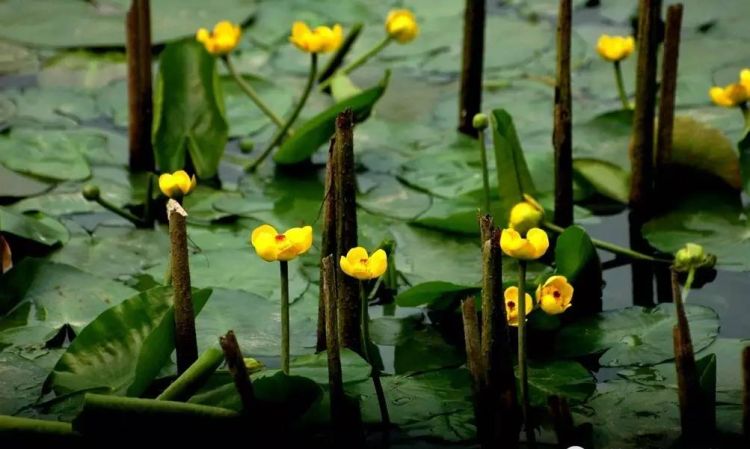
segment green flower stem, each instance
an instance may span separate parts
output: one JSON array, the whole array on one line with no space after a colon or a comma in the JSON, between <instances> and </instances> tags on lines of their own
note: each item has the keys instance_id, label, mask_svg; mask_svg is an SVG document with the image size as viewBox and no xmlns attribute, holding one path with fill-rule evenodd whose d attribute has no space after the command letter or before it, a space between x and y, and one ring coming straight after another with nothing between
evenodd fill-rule
<instances>
[{"instance_id":1,"label":"green flower stem","mask_svg":"<svg viewBox=\"0 0 750 449\"><path fill-rule=\"evenodd\" d=\"M369 329L369 320L368 299L364 283L360 280L361 314L361 330L362 352L365 359L372 367L372 376L373 384L376 394L381 416L381 421L386 432L390 425L390 419L386 400L380 377L380 371L374 364L368 348L370 342Z\"/></svg>"},{"instance_id":2,"label":"green flower stem","mask_svg":"<svg viewBox=\"0 0 750 449\"><path fill-rule=\"evenodd\" d=\"M690 267L684 286L682 293L682 298L684 303L686 301L693 282L694 281L695 273L696 270L695 267Z\"/></svg>"},{"instance_id":3,"label":"green flower stem","mask_svg":"<svg viewBox=\"0 0 750 449\"><path fill-rule=\"evenodd\" d=\"M519 259L518 300L518 365L520 388L520 399L521 403L523 420L527 441L529 444L533 444L535 440L534 429L530 422L528 387L528 381L526 343L527 339L526 326L526 318L527 314L525 296L526 261Z\"/></svg>"},{"instance_id":4,"label":"green flower stem","mask_svg":"<svg viewBox=\"0 0 750 449\"><path fill-rule=\"evenodd\" d=\"M43 438L51 440L59 438L59 443L73 443L78 441L81 436L78 432L74 431L70 423L48 420L44 420L4 415L0 415L0 435L8 436L12 442L15 437L33 439L33 437L39 438ZM67 445L63 444L58 447L63 447Z\"/></svg>"},{"instance_id":5,"label":"green flower stem","mask_svg":"<svg viewBox=\"0 0 750 449\"><path fill-rule=\"evenodd\" d=\"M743 115L745 126L745 132L750 132L750 108L748 108L747 102L743 102L739 104L740 109Z\"/></svg>"},{"instance_id":6,"label":"green flower stem","mask_svg":"<svg viewBox=\"0 0 750 449\"><path fill-rule=\"evenodd\" d=\"M311 53L311 62L310 69L305 87L301 97L292 113L282 127L277 131L264 151L257 159L245 168L247 172L252 172L270 155L272 151L290 131L292 125L297 119L308 99L314 84L317 71L317 53Z\"/></svg>"},{"instance_id":7,"label":"green flower stem","mask_svg":"<svg viewBox=\"0 0 750 449\"><path fill-rule=\"evenodd\" d=\"M237 71L228 54L221 58L233 78L240 88L263 113L268 117L280 128L284 128L284 123L281 118L276 115L261 99L251 85L247 83Z\"/></svg>"},{"instance_id":8,"label":"green flower stem","mask_svg":"<svg viewBox=\"0 0 750 449\"><path fill-rule=\"evenodd\" d=\"M620 61L614 61L614 67L616 83L619 96L622 103L623 109L627 110L631 109L631 107L625 90L624 83Z\"/></svg>"},{"instance_id":9,"label":"green flower stem","mask_svg":"<svg viewBox=\"0 0 750 449\"><path fill-rule=\"evenodd\" d=\"M390 44L392 39L388 34L387 36L367 52L363 54L351 63L332 75L323 82L319 84L319 89L322 90L328 87L336 76L338 74L348 75L349 74L367 62L371 58L377 54Z\"/></svg>"},{"instance_id":10,"label":"green flower stem","mask_svg":"<svg viewBox=\"0 0 750 449\"><path fill-rule=\"evenodd\" d=\"M488 167L486 146L485 143L485 131L482 129L478 129L478 141L481 158L481 164L483 180L484 201L485 214L491 214L490 189Z\"/></svg>"},{"instance_id":11,"label":"green flower stem","mask_svg":"<svg viewBox=\"0 0 750 449\"><path fill-rule=\"evenodd\" d=\"M604 241L592 238L591 240L594 246L600 249L608 251L615 254L625 256L633 259L650 261L653 262L666 263L670 264L674 261L654 257L617 245ZM558 233L562 233L565 229L553 223L544 220L543 226L549 230Z\"/></svg>"},{"instance_id":12,"label":"green flower stem","mask_svg":"<svg viewBox=\"0 0 750 449\"><path fill-rule=\"evenodd\" d=\"M280 268L281 288L281 331L282 335L281 350L281 355L282 371L288 375L290 371L289 367L290 363L290 337L289 314L289 290L288 261L280 261L279 264Z\"/></svg>"},{"instance_id":13,"label":"green flower stem","mask_svg":"<svg viewBox=\"0 0 750 449\"><path fill-rule=\"evenodd\" d=\"M100 196L93 200L106 209L133 223L135 226L140 228L147 227L147 223L144 222L144 220L125 210L116 206Z\"/></svg>"},{"instance_id":14,"label":"green flower stem","mask_svg":"<svg viewBox=\"0 0 750 449\"><path fill-rule=\"evenodd\" d=\"M185 371L176 379L156 398L157 400L180 401L185 401L196 391L202 386L221 364L224 360L224 355L222 351L216 348L209 348Z\"/></svg>"}]
</instances>

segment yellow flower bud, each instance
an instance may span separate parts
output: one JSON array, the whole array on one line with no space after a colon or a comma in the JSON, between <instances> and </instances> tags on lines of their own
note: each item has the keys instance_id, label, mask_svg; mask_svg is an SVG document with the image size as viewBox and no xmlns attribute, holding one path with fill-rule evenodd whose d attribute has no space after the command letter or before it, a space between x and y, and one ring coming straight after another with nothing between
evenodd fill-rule
<instances>
[{"instance_id":1,"label":"yellow flower bud","mask_svg":"<svg viewBox=\"0 0 750 449\"><path fill-rule=\"evenodd\" d=\"M170 198L178 200L192 192L196 188L197 182L194 174L191 178L184 170L179 170L171 174L167 173L160 175L159 180L159 185L160 189L164 195Z\"/></svg>"},{"instance_id":2,"label":"yellow flower bud","mask_svg":"<svg viewBox=\"0 0 750 449\"><path fill-rule=\"evenodd\" d=\"M291 228L282 234L279 234L275 228L267 224L265 224L253 229L251 236L251 242L257 254L264 260L269 262L278 261L289 261L308 251L312 244L312 227L308 226Z\"/></svg>"},{"instance_id":3,"label":"yellow flower bud","mask_svg":"<svg viewBox=\"0 0 750 449\"><path fill-rule=\"evenodd\" d=\"M341 26L337 24L332 27L320 26L312 30L304 22L296 21L292 27L291 35L289 39L296 47L305 52L310 53L325 53L337 50L341 45L343 41L343 31Z\"/></svg>"},{"instance_id":4,"label":"yellow flower bud","mask_svg":"<svg viewBox=\"0 0 750 449\"><path fill-rule=\"evenodd\" d=\"M708 268L713 268L716 262L716 256L705 252L703 247L700 245L692 243L687 243L685 246L676 252L674 262L674 270L681 272L686 272L691 269Z\"/></svg>"},{"instance_id":5,"label":"yellow flower bud","mask_svg":"<svg viewBox=\"0 0 750 449\"><path fill-rule=\"evenodd\" d=\"M378 249L369 256L366 249L362 247L356 247L349 250L345 258L343 255L340 259L340 267L345 274L360 280L368 280L380 277L387 270L387 255L384 250Z\"/></svg>"},{"instance_id":6,"label":"yellow flower bud","mask_svg":"<svg viewBox=\"0 0 750 449\"><path fill-rule=\"evenodd\" d=\"M223 55L232 51L239 43L241 35L241 30L240 26L228 21L220 21L214 27L213 31L211 32L204 28L200 28L196 34L196 40L204 45L208 52L215 55Z\"/></svg>"},{"instance_id":7,"label":"yellow flower bud","mask_svg":"<svg viewBox=\"0 0 750 449\"><path fill-rule=\"evenodd\" d=\"M740 71L740 84L744 86L747 91L750 92L750 68L746 68Z\"/></svg>"},{"instance_id":8,"label":"yellow flower bud","mask_svg":"<svg viewBox=\"0 0 750 449\"><path fill-rule=\"evenodd\" d=\"M539 258L545 254L549 246L549 241L546 232L538 228L532 228L527 233L526 238L523 238L516 230L508 228L502 231L500 239L500 244L501 248L505 254L511 257L522 260L534 260Z\"/></svg>"},{"instance_id":9,"label":"yellow flower bud","mask_svg":"<svg viewBox=\"0 0 750 449\"><path fill-rule=\"evenodd\" d=\"M511 210L509 220L509 227L515 230L522 235L532 228L538 227L544 216L544 210L540 204L532 197L530 195L524 194L524 201L516 204Z\"/></svg>"},{"instance_id":10,"label":"yellow flower bud","mask_svg":"<svg viewBox=\"0 0 750 449\"><path fill-rule=\"evenodd\" d=\"M487 128L489 124L489 121L487 115L483 113L478 113L473 116L472 123L473 127L478 130L483 130Z\"/></svg>"},{"instance_id":11,"label":"yellow flower bud","mask_svg":"<svg viewBox=\"0 0 750 449\"><path fill-rule=\"evenodd\" d=\"M742 83L732 83L722 88L717 86L710 88L709 93L712 100L716 105L726 107L734 107L746 102L747 102L750 97L750 88ZM750 86L750 79L748 79L748 83ZM750 73L749 75L745 78L750 78Z\"/></svg>"},{"instance_id":12,"label":"yellow flower bud","mask_svg":"<svg viewBox=\"0 0 750 449\"><path fill-rule=\"evenodd\" d=\"M536 291L536 299L541 308L548 314L553 315L560 314L567 310L571 305L574 289L564 276L556 275L549 278L541 285L539 285Z\"/></svg>"},{"instance_id":13,"label":"yellow flower bud","mask_svg":"<svg viewBox=\"0 0 750 449\"><path fill-rule=\"evenodd\" d=\"M610 36L605 34L599 37L597 44L597 51L602 58L608 61L614 62L622 60L629 56L634 51L635 43L633 36Z\"/></svg>"},{"instance_id":14,"label":"yellow flower bud","mask_svg":"<svg viewBox=\"0 0 750 449\"><path fill-rule=\"evenodd\" d=\"M511 326L517 327L519 323L518 320L518 297L519 289L515 286L510 286L504 292L504 297L506 312L506 317L507 323ZM532 297L527 293L525 293L525 313L527 317L533 310L533 306Z\"/></svg>"},{"instance_id":15,"label":"yellow flower bud","mask_svg":"<svg viewBox=\"0 0 750 449\"><path fill-rule=\"evenodd\" d=\"M386 31L391 38L402 44L412 41L419 33L419 28L414 15L411 11L404 9L398 9L396 10L391 10L388 15L385 24Z\"/></svg>"}]
</instances>

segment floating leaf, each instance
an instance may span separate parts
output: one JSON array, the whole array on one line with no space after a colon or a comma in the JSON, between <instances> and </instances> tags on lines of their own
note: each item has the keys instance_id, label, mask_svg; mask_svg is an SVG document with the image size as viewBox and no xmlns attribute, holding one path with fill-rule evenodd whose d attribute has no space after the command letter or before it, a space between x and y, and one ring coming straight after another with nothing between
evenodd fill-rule
<instances>
[{"instance_id":1,"label":"floating leaf","mask_svg":"<svg viewBox=\"0 0 750 449\"><path fill-rule=\"evenodd\" d=\"M294 375L304 377L313 380L319 384L328 385L329 381L328 372L328 356L326 350L315 354L299 356L294 358L290 361L290 370ZM355 352L347 348L342 348L340 354L340 359L344 383L363 381L369 379L372 368L362 357Z\"/></svg>"},{"instance_id":2,"label":"floating leaf","mask_svg":"<svg viewBox=\"0 0 750 449\"><path fill-rule=\"evenodd\" d=\"M554 395L567 398L572 403L584 402L596 389L596 381L590 372L579 363L570 361L552 361L548 362L531 362L528 367L528 375L530 398L531 405L542 407L546 405L549 396ZM516 377L518 375L516 366Z\"/></svg>"},{"instance_id":3,"label":"floating leaf","mask_svg":"<svg viewBox=\"0 0 750 449\"><path fill-rule=\"evenodd\" d=\"M558 237L555 249L555 259L556 273L567 277L574 287L575 292L571 310L579 314L594 313L601 311L602 303L602 294L603 284L601 263L595 247L586 231L580 226L574 225L569 227Z\"/></svg>"},{"instance_id":4,"label":"floating leaf","mask_svg":"<svg viewBox=\"0 0 750 449\"><path fill-rule=\"evenodd\" d=\"M54 219L41 214L20 214L0 206L0 231L9 234L39 243L45 246L50 247L66 242L69 237L68 230L60 223Z\"/></svg>"},{"instance_id":5,"label":"floating leaf","mask_svg":"<svg viewBox=\"0 0 750 449\"><path fill-rule=\"evenodd\" d=\"M396 303L401 307L415 307L423 305L428 305L438 300L446 297L457 298L465 297L478 292L480 287L473 287L464 285L460 285L442 281L430 281L415 285L399 294L396 299Z\"/></svg>"},{"instance_id":6,"label":"floating leaf","mask_svg":"<svg viewBox=\"0 0 750 449\"><path fill-rule=\"evenodd\" d=\"M630 177L628 172L619 166L606 161L589 158L576 158L573 162L573 170L578 182L582 182L589 185L598 193L608 198L619 202L623 204L628 204L629 200L630 184Z\"/></svg>"},{"instance_id":7,"label":"floating leaf","mask_svg":"<svg viewBox=\"0 0 750 449\"><path fill-rule=\"evenodd\" d=\"M60 131L16 128L8 137L0 138L0 163L15 171L54 180L82 180L91 176L91 171L85 156L86 148L91 147L96 148L106 145L106 140L99 136L82 134L70 134Z\"/></svg>"},{"instance_id":8,"label":"floating leaf","mask_svg":"<svg viewBox=\"0 0 750 449\"><path fill-rule=\"evenodd\" d=\"M560 332L556 343L559 355L570 357L604 352L598 362L604 366L650 365L673 359L672 329L676 322L673 304L661 304L651 309L636 306L623 309L603 312L595 316L585 318L564 327ZM686 312L690 324L694 350L699 351L712 343L718 335L719 322L718 317L714 311L706 307L695 305L686 305Z\"/></svg>"}]
</instances>

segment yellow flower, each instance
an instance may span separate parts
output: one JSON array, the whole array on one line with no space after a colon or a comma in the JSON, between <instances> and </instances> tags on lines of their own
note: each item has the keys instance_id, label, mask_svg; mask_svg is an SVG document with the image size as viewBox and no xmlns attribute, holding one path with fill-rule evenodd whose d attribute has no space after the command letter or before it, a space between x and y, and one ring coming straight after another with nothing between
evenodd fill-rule
<instances>
[{"instance_id":1,"label":"yellow flower","mask_svg":"<svg viewBox=\"0 0 750 449\"><path fill-rule=\"evenodd\" d=\"M510 286L504 292L504 296L506 312L506 318L509 325L516 327L518 326L518 297L519 289L515 286ZM527 317L533 310L533 306L532 297L527 293L525 293L525 312Z\"/></svg>"},{"instance_id":2,"label":"yellow flower","mask_svg":"<svg viewBox=\"0 0 750 449\"><path fill-rule=\"evenodd\" d=\"M377 250L369 256L366 249L362 247L356 247L349 250L346 257L341 256L340 261L340 266L343 272L350 276L360 280L369 280L379 277L386 271L387 265L387 256L384 250L380 249Z\"/></svg>"},{"instance_id":3,"label":"yellow flower","mask_svg":"<svg viewBox=\"0 0 750 449\"><path fill-rule=\"evenodd\" d=\"M303 51L310 53L323 53L335 51L340 47L343 41L343 31L341 26L337 24L332 27L320 26L312 30L303 22L297 21L293 23L291 35L289 39L296 47Z\"/></svg>"},{"instance_id":4,"label":"yellow flower","mask_svg":"<svg viewBox=\"0 0 750 449\"><path fill-rule=\"evenodd\" d=\"M600 37L597 43L597 51L602 58L608 61L614 62L622 60L629 56L634 50L635 43L633 36L610 36L605 34Z\"/></svg>"},{"instance_id":5,"label":"yellow flower","mask_svg":"<svg viewBox=\"0 0 750 449\"><path fill-rule=\"evenodd\" d=\"M232 51L239 43L241 35L241 28L237 25L229 21L220 21L214 27L213 31L211 32L204 28L200 28L196 34L196 40L204 45L208 52L215 55L223 55Z\"/></svg>"},{"instance_id":6,"label":"yellow flower","mask_svg":"<svg viewBox=\"0 0 750 449\"><path fill-rule=\"evenodd\" d=\"M275 228L267 224L264 224L254 229L251 235L251 242L257 254L264 260L269 262L278 261L289 261L308 251L312 244L312 227L308 226L291 228L282 234L279 234Z\"/></svg>"},{"instance_id":7,"label":"yellow flower","mask_svg":"<svg viewBox=\"0 0 750 449\"><path fill-rule=\"evenodd\" d=\"M411 11L404 9L397 9L389 11L385 24L386 31L390 37L403 44L412 41L419 33L419 28L414 15Z\"/></svg>"},{"instance_id":8,"label":"yellow flower","mask_svg":"<svg viewBox=\"0 0 750 449\"><path fill-rule=\"evenodd\" d=\"M539 285L536 291L536 298L537 302L545 312L551 315L561 314L570 307L574 290L565 277L558 274L547 279L543 285Z\"/></svg>"},{"instance_id":9,"label":"yellow flower","mask_svg":"<svg viewBox=\"0 0 750 449\"><path fill-rule=\"evenodd\" d=\"M511 209L509 223L509 227L517 231L518 233L523 234L532 228L537 227L543 218L544 216L544 211L541 205L532 197L530 195L524 194L524 201L518 203Z\"/></svg>"},{"instance_id":10,"label":"yellow flower","mask_svg":"<svg viewBox=\"0 0 750 449\"><path fill-rule=\"evenodd\" d=\"M750 96L750 86L746 87L746 85L742 83L733 83L723 87L713 86L709 91L709 94L713 102L717 105L725 107L734 107L746 102ZM746 76L748 85L750 85L750 73Z\"/></svg>"},{"instance_id":11,"label":"yellow flower","mask_svg":"<svg viewBox=\"0 0 750 449\"><path fill-rule=\"evenodd\" d=\"M741 84L745 87L748 92L750 92L750 68L746 68L740 71L740 84Z\"/></svg>"},{"instance_id":12,"label":"yellow flower","mask_svg":"<svg viewBox=\"0 0 750 449\"><path fill-rule=\"evenodd\" d=\"M549 241L546 232L538 228L533 228L529 230L524 239L516 230L508 228L502 231L500 239L500 246L504 253L514 258L522 260L532 260L537 259L545 254L549 246Z\"/></svg>"},{"instance_id":13,"label":"yellow flower","mask_svg":"<svg viewBox=\"0 0 750 449\"><path fill-rule=\"evenodd\" d=\"M184 170L179 170L171 174L167 173L160 175L159 180L158 180L160 189L165 196L174 199L179 199L191 193L195 189L197 184L195 176L194 174L191 178Z\"/></svg>"}]
</instances>

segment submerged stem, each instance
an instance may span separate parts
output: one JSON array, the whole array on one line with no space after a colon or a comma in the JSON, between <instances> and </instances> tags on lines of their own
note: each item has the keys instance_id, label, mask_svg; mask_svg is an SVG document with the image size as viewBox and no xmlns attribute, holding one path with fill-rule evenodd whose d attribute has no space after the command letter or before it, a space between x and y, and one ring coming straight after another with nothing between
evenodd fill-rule
<instances>
[{"instance_id":1,"label":"submerged stem","mask_svg":"<svg viewBox=\"0 0 750 449\"><path fill-rule=\"evenodd\" d=\"M312 52L310 70L308 75L307 82L301 97L288 119L272 138L266 149L256 160L246 167L246 171L252 172L269 156L272 151L290 131L292 125L297 119L308 99L315 81L317 70L317 54Z\"/></svg>"},{"instance_id":2,"label":"submerged stem","mask_svg":"<svg viewBox=\"0 0 750 449\"><path fill-rule=\"evenodd\" d=\"M285 374L289 375L289 360L290 338L289 315L289 291L288 268L288 261L280 261L279 264L280 268L281 290L281 331L282 335L281 350L281 358L282 370Z\"/></svg>"},{"instance_id":3,"label":"submerged stem","mask_svg":"<svg viewBox=\"0 0 750 449\"><path fill-rule=\"evenodd\" d=\"M614 61L614 67L616 83L619 97L621 101L624 110L630 110L631 108L627 95L625 90L624 83L620 61Z\"/></svg>"},{"instance_id":4,"label":"submerged stem","mask_svg":"<svg viewBox=\"0 0 750 449\"><path fill-rule=\"evenodd\" d=\"M221 58L227 68L235 81L240 88L263 113L279 127L284 127L284 123L262 100L252 86L245 81L236 69L229 56L230 55L226 55Z\"/></svg>"}]
</instances>

